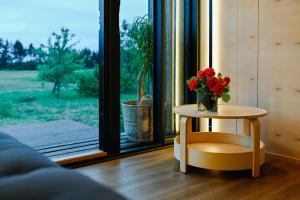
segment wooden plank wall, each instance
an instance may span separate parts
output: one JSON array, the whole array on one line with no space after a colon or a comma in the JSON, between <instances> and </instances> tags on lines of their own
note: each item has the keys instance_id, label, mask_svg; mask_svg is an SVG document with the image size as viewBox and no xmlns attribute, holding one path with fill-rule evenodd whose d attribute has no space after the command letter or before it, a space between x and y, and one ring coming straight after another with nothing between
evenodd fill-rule
<instances>
[{"instance_id":1,"label":"wooden plank wall","mask_svg":"<svg viewBox=\"0 0 300 200\"><path fill-rule=\"evenodd\" d=\"M258 0L238 0L237 5L238 19L237 17L238 25L237 31L238 49L237 53L238 61L238 73L237 77L238 79L237 104L247 106L257 106L257 88L258 90L257 81L258 83L257 76L258 50ZM243 130L243 122L240 120L238 120L237 127L237 131L240 132Z\"/></svg>"},{"instance_id":2,"label":"wooden plank wall","mask_svg":"<svg viewBox=\"0 0 300 200\"><path fill-rule=\"evenodd\" d=\"M266 145L267 151L276 154L300 160L300 107L298 106L300 101L300 83L299 79L300 71L300 1L296 0L214 0L215 4L214 9L220 12L214 15L219 22L215 28L217 32L214 36L217 48L214 48L214 64L219 70L233 79L232 86L232 99L231 103L242 105L257 106L266 109L269 113L268 117L262 120L262 137ZM239 122L235 123L222 121L218 123L217 130L228 131L241 130L243 125Z\"/></svg>"},{"instance_id":3,"label":"wooden plank wall","mask_svg":"<svg viewBox=\"0 0 300 200\"><path fill-rule=\"evenodd\" d=\"M260 41L259 46L258 81L258 106L264 108L269 111L269 115L263 122L263 138L266 143L267 150L273 153L300 159L300 109L299 105L300 101L300 83L299 79L300 73L300 0L260 0L259 7L259 37Z\"/></svg>"}]
</instances>

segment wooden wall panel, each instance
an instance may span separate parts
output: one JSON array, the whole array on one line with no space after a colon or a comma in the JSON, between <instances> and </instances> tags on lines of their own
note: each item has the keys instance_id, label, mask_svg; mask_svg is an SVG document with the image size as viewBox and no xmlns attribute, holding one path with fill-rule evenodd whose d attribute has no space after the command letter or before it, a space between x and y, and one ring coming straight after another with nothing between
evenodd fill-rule
<instances>
[{"instance_id":1,"label":"wooden wall panel","mask_svg":"<svg viewBox=\"0 0 300 200\"><path fill-rule=\"evenodd\" d=\"M300 159L300 109L299 105L300 99L300 83L299 79L300 71L300 0L260 0L259 11L259 54L258 77L258 106L264 108L269 111L269 115L264 119L262 124L263 130L263 140L265 141L267 151L278 154L295 158Z\"/></svg>"},{"instance_id":2,"label":"wooden wall panel","mask_svg":"<svg viewBox=\"0 0 300 200\"><path fill-rule=\"evenodd\" d=\"M238 0L238 34L238 49L237 53L238 61L238 73L237 80L238 84L237 97L237 104L245 106L257 106L257 73L258 51L258 0ZM238 133L243 131L243 121L238 119L237 128Z\"/></svg>"},{"instance_id":3,"label":"wooden wall panel","mask_svg":"<svg viewBox=\"0 0 300 200\"><path fill-rule=\"evenodd\" d=\"M231 77L233 81L231 85L232 89L231 93L232 97L231 103L235 104L261 107L267 110L269 114L266 118L262 120L262 138L266 144L266 148L269 152L296 159L300 159L300 108L298 105L300 101L300 83L299 79L300 71L300 0L214 0L214 47L214 67L218 70ZM242 130L242 123L238 123L221 121L215 124L215 130L229 131Z\"/></svg>"},{"instance_id":4,"label":"wooden wall panel","mask_svg":"<svg viewBox=\"0 0 300 200\"><path fill-rule=\"evenodd\" d=\"M232 78L232 98L231 103L235 104L261 107L267 110L270 114L264 119L262 119L262 138L266 144L267 151L284 156L300 159L300 116L300 108L298 105L300 101L300 83L299 79L300 69L300 1L295 0L214 0L214 20L214 67ZM214 130L231 131L242 130L242 124L233 122L223 121L215 122L215 126ZM200 59L205 61L200 64L206 66L207 60L205 52ZM201 49L205 46L207 44L203 42Z\"/></svg>"},{"instance_id":5,"label":"wooden wall panel","mask_svg":"<svg viewBox=\"0 0 300 200\"><path fill-rule=\"evenodd\" d=\"M231 84L231 99L230 104L237 104L237 84L238 86L237 77L237 26L237 0L214 0L213 3L213 66L217 72L221 72L224 75L230 76L232 80ZM236 132L236 120L213 120L213 131L221 131Z\"/></svg>"}]
</instances>

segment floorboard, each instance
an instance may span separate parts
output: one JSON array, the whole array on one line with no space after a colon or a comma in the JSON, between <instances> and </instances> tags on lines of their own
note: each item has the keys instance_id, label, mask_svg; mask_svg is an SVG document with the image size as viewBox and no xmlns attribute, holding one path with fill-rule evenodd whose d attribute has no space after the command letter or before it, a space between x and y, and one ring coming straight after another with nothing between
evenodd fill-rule
<instances>
[{"instance_id":1,"label":"floorboard","mask_svg":"<svg viewBox=\"0 0 300 200\"><path fill-rule=\"evenodd\" d=\"M248 200L259 199L270 200L283 199L300 200L300 166L268 157L266 163L262 168L262 177L255 179L251 177L251 171L224 172L213 171L189 167L189 174L182 174L179 170L179 163L173 158L173 148L170 148L161 150L139 155L111 161L76 169L80 173L84 174L97 181L113 188L130 199L144 200L163 199L182 199L187 200L191 199L208 200L212 199L229 200Z\"/></svg>"}]
</instances>

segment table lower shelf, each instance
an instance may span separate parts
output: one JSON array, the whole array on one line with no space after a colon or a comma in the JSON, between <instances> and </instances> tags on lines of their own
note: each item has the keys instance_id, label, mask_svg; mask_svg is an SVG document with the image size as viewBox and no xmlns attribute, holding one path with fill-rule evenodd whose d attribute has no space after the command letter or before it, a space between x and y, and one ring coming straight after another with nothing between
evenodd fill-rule
<instances>
[{"instance_id":1,"label":"table lower shelf","mask_svg":"<svg viewBox=\"0 0 300 200\"><path fill-rule=\"evenodd\" d=\"M230 171L237 170L242 170L251 169L252 167L253 152L252 147L252 141L251 137L243 135L238 134L226 133L214 133L202 132L200 133L192 133L188 135L187 146L187 164L193 166L207 169L218 170ZM180 136L177 136L174 140L174 155L177 160L180 160ZM264 143L260 140L260 165L262 165L265 161Z\"/></svg>"}]
</instances>

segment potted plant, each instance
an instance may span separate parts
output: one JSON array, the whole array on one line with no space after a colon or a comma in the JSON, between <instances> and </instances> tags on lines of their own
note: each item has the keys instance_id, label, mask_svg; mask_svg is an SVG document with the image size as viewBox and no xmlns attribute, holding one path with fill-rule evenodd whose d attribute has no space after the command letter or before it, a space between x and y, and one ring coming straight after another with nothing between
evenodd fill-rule
<instances>
[{"instance_id":1,"label":"potted plant","mask_svg":"<svg viewBox=\"0 0 300 200\"><path fill-rule=\"evenodd\" d=\"M127 101L122 103L122 108L124 121L124 125L125 131L129 140L137 142L148 142L153 140L152 115L153 115L152 106L152 98L150 90L150 84L152 80L153 58L153 39L152 24L147 16L136 18L129 28L127 36L131 47L135 49L136 54L136 58L139 60L137 68L139 68L136 83L137 81L137 99L135 100ZM148 90L146 95L146 89Z\"/></svg>"},{"instance_id":2,"label":"potted plant","mask_svg":"<svg viewBox=\"0 0 300 200\"><path fill-rule=\"evenodd\" d=\"M229 88L230 78L228 77L223 77L221 73L216 74L214 69L212 68L206 68L206 69L198 71L196 78L195 76L191 77L191 79L187 80L187 83L190 90L196 91L197 95L197 99L198 109L200 111L204 111L217 112L218 110L218 106L217 102L220 97L225 103L229 102L230 98L229 91L230 93L230 86Z\"/></svg>"}]
</instances>

